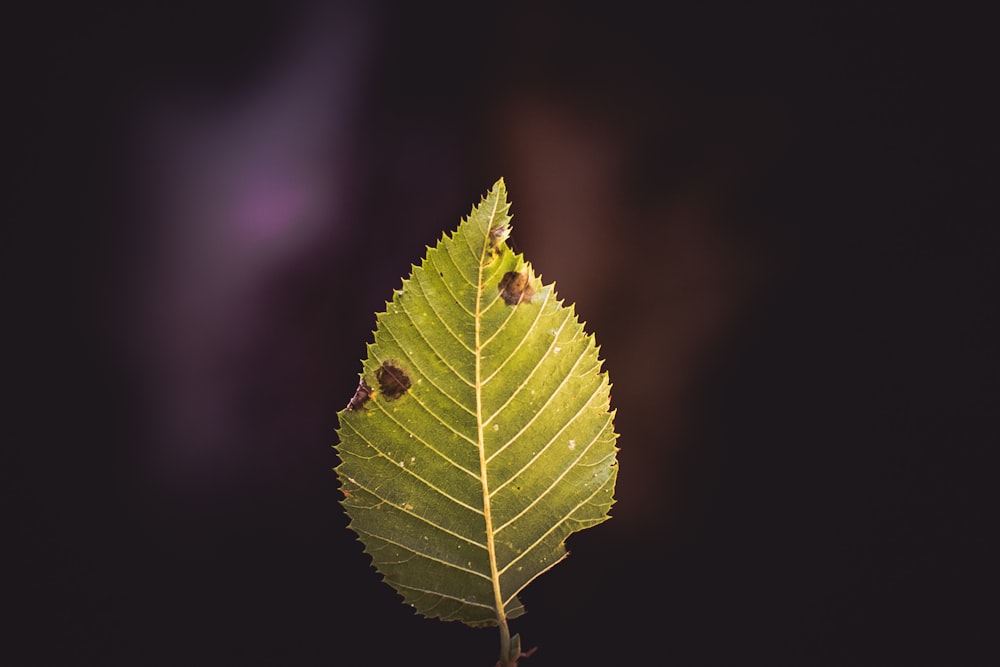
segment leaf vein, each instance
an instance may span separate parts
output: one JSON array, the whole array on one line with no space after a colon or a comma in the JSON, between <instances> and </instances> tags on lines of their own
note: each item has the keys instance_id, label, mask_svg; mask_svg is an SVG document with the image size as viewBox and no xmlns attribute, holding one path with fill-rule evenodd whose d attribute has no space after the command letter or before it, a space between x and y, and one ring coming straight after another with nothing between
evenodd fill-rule
<instances>
[{"instance_id":1,"label":"leaf vein","mask_svg":"<svg viewBox=\"0 0 1000 667\"><path fill-rule=\"evenodd\" d=\"M443 284L454 302L470 317L474 317L474 313L468 309L459 297L455 294L450 281L444 278L444 271L440 269L447 267L438 267L435 259L430 259L434 269L438 269L439 276ZM470 287L475 288L475 284L462 274L463 279ZM425 267L424 272L429 271ZM421 283L424 281L421 277ZM452 259L449 254L449 259Z\"/></svg>"},{"instance_id":2,"label":"leaf vein","mask_svg":"<svg viewBox=\"0 0 1000 667\"><path fill-rule=\"evenodd\" d=\"M475 248L470 238L471 234L461 234L464 243L462 244L469 252L477 268L476 273L476 281L469 280L471 285L477 285L478 281L481 277L481 273L483 257L482 253ZM455 257L451 257L452 261L458 266L460 261ZM449 247L449 255L451 251Z\"/></svg>"},{"instance_id":3,"label":"leaf vein","mask_svg":"<svg viewBox=\"0 0 1000 667\"><path fill-rule=\"evenodd\" d=\"M440 456L451 464L478 480L479 474L471 471L466 468L431 445L425 440L394 417L391 412L384 408L381 401L373 401L380 411L388 417L394 423L409 434L426 447ZM471 444L476 445L476 443L463 434L457 431L448 424L444 423L451 430L457 435ZM417 401L431 416L440 421L436 414L427 409L423 404Z\"/></svg>"},{"instance_id":4,"label":"leaf vein","mask_svg":"<svg viewBox=\"0 0 1000 667\"><path fill-rule=\"evenodd\" d=\"M553 397L559 393L566 385L567 381L572 377L574 371L588 351L588 346L583 345L580 354L569 371L561 380L559 386L551 392L545 403L532 417L517 434L513 435L506 443L490 456L490 460L504 449L527 429L552 401ZM563 329L570 318L567 316L550 343L549 347L545 354L540 356L535 365L516 391L512 393L504 403L485 421L487 425L510 404L528 385L530 380L535 374L549 355Z\"/></svg>"},{"instance_id":5,"label":"leaf vein","mask_svg":"<svg viewBox=\"0 0 1000 667\"><path fill-rule=\"evenodd\" d=\"M502 530L515 522L533 507L536 505L558 485L572 469L578 465L580 461L600 439L604 431L603 427L586 446L582 448L579 454L552 482L545 490L535 496L532 501L524 509L501 526L497 528L495 532L499 534ZM524 470L523 468L518 474Z\"/></svg>"},{"instance_id":6,"label":"leaf vein","mask_svg":"<svg viewBox=\"0 0 1000 667\"><path fill-rule=\"evenodd\" d=\"M556 441L563 432L580 417L591 404L594 398L600 394L604 388L604 384L600 383L576 413L569 418L566 422L538 452L535 456L504 482L493 490L493 494L497 492L517 478L521 474ZM593 441L587 445L588 449L593 443Z\"/></svg>"},{"instance_id":7,"label":"leaf vein","mask_svg":"<svg viewBox=\"0 0 1000 667\"><path fill-rule=\"evenodd\" d=\"M534 321L526 331L517 345L507 356L501 363L483 382L484 385L490 382L494 377L498 375L507 364L523 346L528 337L535 333L535 328L541 318L542 308L539 308ZM563 321L554 335L545 354L541 356L538 362L540 364L551 352L558 338L558 334L562 331L570 317L570 312L567 310ZM506 320L494 334L494 336L500 333L510 320ZM509 399L499 410L503 410L510 401ZM495 414L487 420L487 424L495 415ZM546 303L549 296L547 292L546 297ZM529 377L533 374L535 369L533 369ZM513 399L517 392L510 397Z\"/></svg>"},{"instance_id":8,"label":"leaf vein","mask_svg":"<svg viewBox=\"0 0 1000 667\"><path fill-rule=\"evenodd\" d=\"M448 567L484 578L486 577L478 572L454 564L432 555L419 551L408 545L387 538L383 535L376 534L359 527L352 524L351 528L356 531L375 538L409 552L415 557L422 558L439 563ZM456 534L455 536L473 545L483 548L485 547ZM412 557L406 560L412 560Z\"/></svg>"},{"instance_id":9,"label":"leaf vein","mask_svg":"<svg viewBox=\"0 0 1000 667\"><path fill-rule=\"evenodd\" d=\"M349 426L352 431L363 441L376 452L378 456L390 462L399 469L439 495L452 502L479 515L483 514L482 510L456 498L406 467L400 466L398 462L379 448L363 434L356 429ZM365 457L359 454L351 452L341 452L346 456L351 456L364 460L370 460L371 457ZM355 481L354 483L382 500L386 499Z\"/></svg>"},{"instance_id":10,"label":"leaf vein","mask_svg":"<svg viewBox=\"0 0 1000 667\"><path fill-rule=\"evenodd\" d=\"M563 518L554 524L526 549L519 554L500 570L499 574L503 574L512 566L531 552L542 543L554 532L561 526L571 520L573 513L582 507L590 503L591 500L603 490L605 485L601 483L592 493L582 500ZM514 596L527 585L527 582L514 592Z\"/></svg>"},{"instance_id":11,"label":"leaf vein","mask_svg":"<svg viewBox=\"0 0 1000 667\"><path fill-rule=\"evenodd\" d=\"M474 415L473 411L433 381L430 376L411 354L405 350L401 341L391 329L391 325L386 325L386 335L394 341L412 365L419 370L422 377L427 380L429 384L439 391L442 395L450 400L457 406L469 413L470 415ZM428 343L428 347L450 370L454 371L453 367ZM473 387L472 383L468 382L456 372L455 375L465 382L468 386Z\"/></svg>"},{"instance_id":12,"label":"leaf vein","mask_svg":"<svg viewBox=\"0 0 1000 667\"><path fill-rule=\"evenodd\" d=\"M436 254L448 259L455 271L470 287L475 288L476 283L465 271L453 255L451 250L458 244L452 237L449 242L441 247L442 252ZM439 273L443 273L442 269L447 270L449 274L452 272L445 267L438 265L435 257L433 261L435 265L439 270Z\"/></svg>"},{"instance_id":13,"label":"leaf vein","mask_svg":"<svg viewBox=\"0 0 1000 667\"><path fill-rule=\"evenodd\" d=\"M396 584L401 588L416 592L430 595L459 602L465 605L483 608L493 611L493 606L476 602L439 592L401 584Z\"/></svg>"},{"instance_id":14,"label":"leaf vein","mask_svg":"<svg viewBox=\"0 0 1000 667\"><path fill-rule=\"evenodd\" d=\"M436 318L459 344L471 354L475 353L451 327L446 320L435 307L433 303L434 300L424 293L422 284L420 287L420 293L431 312L433 312ZM415 329L419 330L410 312L405 303L400 303L406 316L414 326Z\"/></svg>"}]
</instances>

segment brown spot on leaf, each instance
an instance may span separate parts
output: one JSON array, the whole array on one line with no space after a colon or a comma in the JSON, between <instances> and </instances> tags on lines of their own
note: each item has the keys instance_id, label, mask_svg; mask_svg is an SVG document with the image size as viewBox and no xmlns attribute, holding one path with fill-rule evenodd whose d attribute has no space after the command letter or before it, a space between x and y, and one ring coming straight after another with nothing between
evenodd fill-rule
<instances>
[{"instance_id":1,"label":"brown spot on leaf","mask_svg":"<svg viewBox=\"0 0 1000 667\"><path fill-rule=\"evenodd\" d=\"M402 396L411 386L411 381L405 372L399 367L392 362L386 361L376 370L376 378L378 382L381 393L389 400L394 400Z\"/></svg>"},{"instance_id":2,"label":"brown spot on leaf","mask_svg":"<svg viewBox=\"0 0 1000 667\"><path fill-rule=\"evenodd\" d=\"M507 305L515 306L521 303L530 303L531 299L534 294L533 288L531 286L526 272L516 272L512 271L506 273L501 280L498 286L501 296Z\"/></svg>"},{"instance_id":3,"label":"brown spot on leaf","mask_svg":"<svg viewBox=\"0 0 1000 667\"><path fill-rule=\"evenodd\" d=\"M510 228L506 224L490 229L490 242L492 250L498 250L501 244L505 241L509 234Z\"/></svg>"},{"instance_id":4,"label":"brown spot on leaf","mask_svg":"<svg viewBox=\"0 0 1000 667\"><path fill-rule=\"evenodd\" d=\"M355 393L345 408L352 411L360 409L364 407L365 403L369 400L372 393L372 389L367 383L363 377L359 382L359 383Z\"/></svg>"},{"instance_id":5,"label":"brown spot on leaf","mask_svg":"<svg viewBox=\"0 0 1000 667\"><path fill-rule=\"evenodd\" d=\"M509 227L505 225L493 228L489 232L489 239L490 245L483 259L483 265L487 266L493 263L501 254L501 248L509 233Z\"/></svg>"}]
</instances>

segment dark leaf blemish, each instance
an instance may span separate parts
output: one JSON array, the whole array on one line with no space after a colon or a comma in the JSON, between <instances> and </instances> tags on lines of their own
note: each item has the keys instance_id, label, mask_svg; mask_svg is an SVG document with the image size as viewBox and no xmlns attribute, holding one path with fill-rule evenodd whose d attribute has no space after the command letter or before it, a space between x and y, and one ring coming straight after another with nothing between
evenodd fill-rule
<instances>
[{"instance_id":1,"label":"dark leaf blemish","mask_svg":"<svg viewBox=\"0 0 1000 667\"><path fill-rule=\"evenodd\" d=\"M506 224L490 229L490 242L492 250L498 250L500 245L507 239L510 228Z\"/></svg>"},{"instance_id":2,"label":"dark leaf blemish","mask_svg":"<svg viewBox=\"0 0 1000 667\"><path fill-rule=\"evenodd\" d=\"M363 377L359 382L359 383L355 393L345 408L352 411L363 408L365 404L370 398L372 391L371 387L367 383Z\"/></svg>"},{"instance_id":3,"label":"dark leaf blemish","mask_svg":"<svg viewBox=\"0 0 1000 667\"><path fill-rule=\"evenodd\" d=\"M402 396L411 386L411 381L403 370L389 361L385 361L376 371L376 378L378 382L381 393L389 400L394 400Z\"/></svg>"},{"instance_id":4,"label":"dark leaf blemish","mask_svg":"<svg viewBox=\"0 0 1000 667\"><path fill-rule=\"evenodd\" d=\"M526 272L516 272L512 271L506 273L501 280L498 286L501 296L507 305L515 306L521 303L530 303L534 292L531 286Z\"/></svg>"}]
</instances>

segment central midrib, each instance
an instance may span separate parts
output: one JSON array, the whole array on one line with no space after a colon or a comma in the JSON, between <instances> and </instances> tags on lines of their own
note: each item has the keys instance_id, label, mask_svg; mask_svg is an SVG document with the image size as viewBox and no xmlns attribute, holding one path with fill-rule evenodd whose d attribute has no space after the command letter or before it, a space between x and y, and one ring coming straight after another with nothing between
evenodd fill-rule
<instances>
[{"instance_id":1,"label":"central midrib","mask_svg":"<svg viewBox=\"0 0 1000 667\"><path fill-rule=\"evenodd\" d=\"M487 459L485 451L481 377L481 329L481 310L484 287L483 282L484 264L490 245L490 234L497 211L500 197L495 197L479 260L475 314L475 390L477 434L480 462L480 472L483 497L483 507L487 547L498 625L504 625L504 607L497 564L487 471Z\"/></svg>"}]
</instances>

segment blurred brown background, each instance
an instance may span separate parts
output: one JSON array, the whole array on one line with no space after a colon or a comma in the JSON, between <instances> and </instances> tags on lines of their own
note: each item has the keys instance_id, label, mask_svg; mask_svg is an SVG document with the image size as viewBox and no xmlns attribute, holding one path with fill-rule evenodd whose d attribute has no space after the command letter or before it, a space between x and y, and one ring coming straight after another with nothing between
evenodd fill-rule
<instances>
[{"instance_id":1,"label":"blurred brown background","mask_svg":"<svg viewBox=\"0 0 1000 667\"><path fill-rule=\"evenodd\" d=\"M352 395L375 317L411 265L503 175L513 200L513 242L597 335L614 387L621 469L613 520L570 538L571 557L524 591L528 614L512 625L537 652L526 664L825 665L980 665L996 658L991 454L997 440L996 220L987 98L989 41L983 18L868 2L815 6L737 2L637 5L183 2L24 10L11 19L13 211L7 226L10 358L11 549L17 551L9 664L192 665L493 664L497 632L417 619L380 581L345 524L333 473L336 415Z\"/></svg>"}]
</instances>

